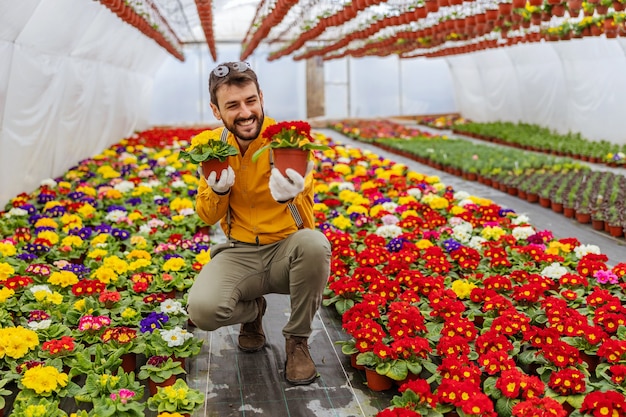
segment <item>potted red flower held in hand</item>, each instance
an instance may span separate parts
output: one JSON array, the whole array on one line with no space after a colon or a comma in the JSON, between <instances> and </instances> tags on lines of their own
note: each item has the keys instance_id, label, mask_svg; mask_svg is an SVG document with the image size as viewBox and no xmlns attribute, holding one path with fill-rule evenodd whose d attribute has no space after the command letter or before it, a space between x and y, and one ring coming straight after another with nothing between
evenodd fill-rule
<instances>
[{"instance_id":1,"label":"potted red flower held in hand","mask_svg":"<svg viewBox=\"0 0 626 417\"><path fill-rule=\"evenodd\" d=\"M286 168L291 168L295 170L303 176L306 174L307 163L309 159L309 152L312 150L325 150L330 148L326 145L314 143L310 133L311 128L308 122L301 121L292 121L288 122L283 122L268 126L262 134L262 137L271 141L259 149L252 155L252 159L255 163L261 155L266 151L271 149L274 165L284 176Z\"/></svg>"}]
</instances>

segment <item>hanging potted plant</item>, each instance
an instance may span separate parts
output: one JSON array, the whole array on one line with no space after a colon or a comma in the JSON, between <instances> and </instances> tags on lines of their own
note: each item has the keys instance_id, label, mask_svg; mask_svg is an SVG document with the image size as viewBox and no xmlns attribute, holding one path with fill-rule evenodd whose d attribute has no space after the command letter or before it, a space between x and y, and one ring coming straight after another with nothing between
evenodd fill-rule
<instances>
[{"instance_id":1,"label":"hanging potted plant","mask_svg":"<svg viewBox=\"0 0 626 417\"><path fill-rule=\"evenodd\" d=\"M223 169L227 168L228 164L228 157L237 155L239 152L236 147L220 139L220 133L216 130L208 130L198 134L192 138L190 147L184 150L179 153L180 157L193 164L201 164L204 177L207 177L210 172L216 171L218 180Z\"/></svg>"},{"instance_id":2,"label":"hanging potted plant","mask_svg":"<svg viewBox=\"0 0 626 417\"><path fill-rule=\"evenodd\" d=\"M314 143L310 132L311 128L309 123L301 121L291 121L278 123L267 127L262 134L262 137L269 142L256 151L252 157L252 161L256 162L263 153L271 149L273 153L274 166L280 170L284 176L286 168L293 168L303 176L305 176L310 150L325 150L330 148L326 145Z\"/></svg>"}]
</instances>

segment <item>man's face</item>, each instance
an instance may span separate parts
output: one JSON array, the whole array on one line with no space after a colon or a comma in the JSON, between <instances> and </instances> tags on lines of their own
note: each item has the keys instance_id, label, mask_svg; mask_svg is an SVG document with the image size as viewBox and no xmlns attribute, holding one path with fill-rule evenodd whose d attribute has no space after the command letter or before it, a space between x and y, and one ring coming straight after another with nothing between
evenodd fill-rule
<instances>
[{"instance_id":1,"label":"man's face","mask_svg":"<svg viewBox=\"0 0 626 417\"><path fill-rule=\"evenodd\" d=\"M225 84L219 87L216 93L218 105L210 104L215 117L223 122L225 127L241 140L248 141L254 140L260 133L264 119L263 106L263 98L262 93L258 91L254 83L250 83L242 87Z\"/></svg>"}]
</instances>

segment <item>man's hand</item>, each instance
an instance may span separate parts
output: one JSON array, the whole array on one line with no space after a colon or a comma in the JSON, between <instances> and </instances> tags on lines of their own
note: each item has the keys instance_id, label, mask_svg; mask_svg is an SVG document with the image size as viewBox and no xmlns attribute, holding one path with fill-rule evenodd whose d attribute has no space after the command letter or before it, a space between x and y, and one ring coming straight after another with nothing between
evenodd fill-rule
<instances>
[{"instance_id":1,"label":"man's hand","mask_svg":"<svg viewBox=\"0 0 626 417\"><path fill-rule=\"evenodd\" d=\"M219 181L217 178L217 171L212 171L205 180L210 188L217 194L223 195L227 193L235 182L235 174L232 167L228 166L228 168L222 170ZM202 177L203 176L200 167L198 171Z\"/></svg>"},{"instance_id":2,"label":"man's hand","mask_svg":"<svg viewBox=\"0 0 626 417\"><path fill-rule=\"evenodd\" d=\"M296 171L290 168L286 169L285 173L287 176L286 178L277 168L273 168L270 175L269 186L272 197L279 203L283 203L292 199L304 190L304 178Z\"/></svg>"}]
</instances>

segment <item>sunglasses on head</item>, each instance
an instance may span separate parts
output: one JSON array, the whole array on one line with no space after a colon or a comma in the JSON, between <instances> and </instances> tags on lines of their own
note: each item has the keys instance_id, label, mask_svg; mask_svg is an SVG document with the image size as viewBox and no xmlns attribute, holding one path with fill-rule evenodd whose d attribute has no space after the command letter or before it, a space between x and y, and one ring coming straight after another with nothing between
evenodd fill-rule
<instances>
[{"instance_id":1,"label":"sunglasses on head","mask_svg":"<svg viewBox=\"0 0 626 417\"><path fill-rule=\"evenodd\" d=\"M250 65L248 62L237 62L230 64L232 66L224 65L220 65L215 68L212 72L216 77L224 77L229 74L231 68L239 72L244 72L252 67Z\"/></svg>"}]
</instances>

